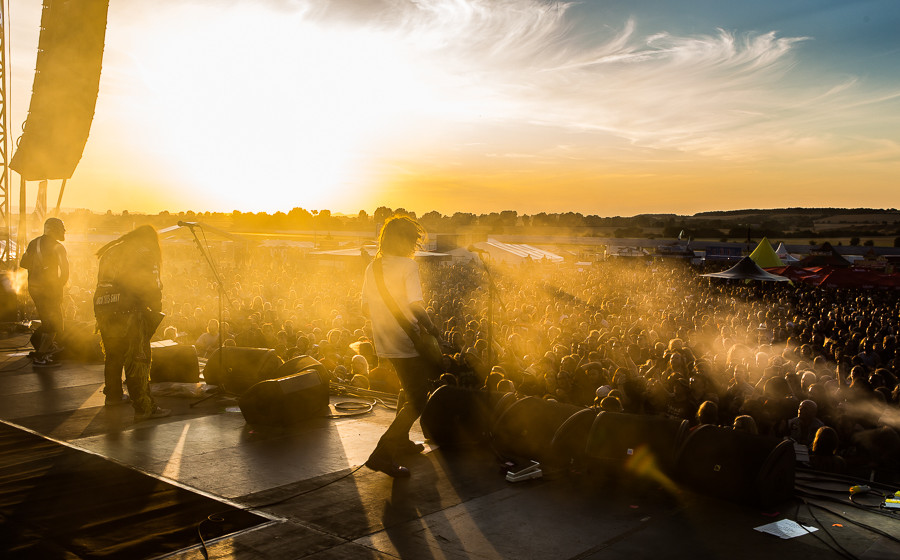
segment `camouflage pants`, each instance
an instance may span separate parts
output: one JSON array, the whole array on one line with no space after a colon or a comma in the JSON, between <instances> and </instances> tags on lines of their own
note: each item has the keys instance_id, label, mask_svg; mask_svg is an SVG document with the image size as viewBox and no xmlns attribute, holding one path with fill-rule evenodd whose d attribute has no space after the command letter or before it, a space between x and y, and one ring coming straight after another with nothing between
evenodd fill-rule
<instances>
[{"instance_id":1,"label":"camouflage pants","mask_svg":"<svg viewBox=\"0 0 900 560\"><path fill-rule=\"evenodd\" d=\"M136 413L141 414L152 412L156 405L150 393L149 384L150 360L151 353L150 340L152 334L148 329L141 313L125 313L103 318L97 317L105 359L104 374L106 386L103 392L110 396L121 395L121 375L124 367L125 381L131 401Z\"/></svg>"}]
</instances>

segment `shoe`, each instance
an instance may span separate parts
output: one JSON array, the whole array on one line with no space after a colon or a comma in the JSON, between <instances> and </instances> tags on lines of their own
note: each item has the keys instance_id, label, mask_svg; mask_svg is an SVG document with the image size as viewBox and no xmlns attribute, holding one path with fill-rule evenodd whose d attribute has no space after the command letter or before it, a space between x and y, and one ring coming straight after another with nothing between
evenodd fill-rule
<instances>
[{"instance_id":1,"label":"shoe","mask_svg":"<svg viewBox=\"0 0 900 560\"><path fill-rule=\"evenodd\" d=\"M113 406L126 404L131 402L129 395L124 394L117 396L113 396L107 395L105 398L105 406Z\"/></svg>"},{"instance_id":2,"label":"shoe","mask_svg":"<svg viewBox=\"0 0 900 560\"><path fill-rule=\"evenodd\" d=\"M151 419L162 418L171 415L171 410L162 408L157 405L154 409L149 412L145 413L135 413L134 420L135 423Z\"/></svg>"},{"instance_id":3,"label":"shoe","mask_svg":"<svg viewBox=\"0 0 900 560\"><path fill-rule=\"evenodd\" d=\"M38 358L34 358L32 363L33 367L40 368L51 368L61 366L60 362L57 361L48 356Z\"/></svg>"},{"instance_id":4,"label":"shoe","mask_svg":"<svg viewBox=\"0 0 900 560\"><path fill-rule=\"evenodd\" d=\"M375 456L374 454L366 461L365 466L372 470L382 472L394 478L407 478L410 476L410 472L407 468L394 463L387 457Z\"/></svg>"},{"instance_id":5,"label":"shoe","mask_svg":"<svg viewBox=\"0 0 900 560\"><path fill-rule=\"evenodd\" d=\"M425 449L425 443L408 440L399 446L396 452L399 454L408 455L413 455L422 453Z\"/></svg>"}]
</instances>

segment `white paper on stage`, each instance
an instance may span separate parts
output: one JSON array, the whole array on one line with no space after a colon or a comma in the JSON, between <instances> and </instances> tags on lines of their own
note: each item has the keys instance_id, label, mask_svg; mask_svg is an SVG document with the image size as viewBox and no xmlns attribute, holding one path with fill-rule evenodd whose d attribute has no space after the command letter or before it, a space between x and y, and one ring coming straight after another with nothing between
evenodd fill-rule
<instances>
[{"instance_id":1,"label":"white paper on stage","mask_svg":"<svg viewBox=\"0 0 900 560\"><path fill-rule=\"evenodd\" d=\"M805 526L791 520L784 519L782 520L754 528L755 530L777 536L783 539L789 539L804 535L819 530L815 527Z\"/></svg>"}]
</instances>

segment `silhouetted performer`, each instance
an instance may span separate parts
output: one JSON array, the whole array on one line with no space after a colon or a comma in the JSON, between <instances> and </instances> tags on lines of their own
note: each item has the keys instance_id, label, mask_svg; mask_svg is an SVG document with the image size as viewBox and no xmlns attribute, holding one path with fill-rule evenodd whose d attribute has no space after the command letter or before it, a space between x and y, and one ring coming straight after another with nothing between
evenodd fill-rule
<instances>
[{"instance_id":1,"label":"silhouetted performer","mask_svg":"<svg viewBox=\"0 0 900 560\"><path fill-rule=\"evenodd\" d=\"M394 366L406 397L406 401L366 462L366 466L394 477L409 477L408 469L396 463L396 456L406 452L420 452L424 447L409 440L409 430L420 415L427 399L430 383L436 374L433 367L421 357L413 342L401 325L404 318L416 333L423 329L439 338L440 333L427 314L417 264L412 258L425 233L418 223L406 216L395 216L385 222L380 235L378 252L374 261L366 267L362 293L363 312L371 319L376 352L379 358L388 358ZM403 317L399 322L395 312L401 313Z\"/></svg>"},{"instance_id":2,"label":"silhouetted performer","mask_svg":"<svg viewBox=\"0 0 900 560\"><path fill-rule=\"evenodd\" d=\"M61 349L55 342L55 338L63 329L62 299L64 287L68 279L69 269L66 251L61 242L65 240L65 228L61 219L48 217L44 224L44 234L32 240L27 247L21 261L21 267L28 270L28 289L41 322L41 326L31 340L35 350L32 355L34 367L51 367L59 365L54 356L57 351Z\"/></svg>"},{"instance_id":3,"label":"silhouetted performer","mask_svg":"<svg viewBox=\"0 0 900 560\"><path fill-rule=\"evenodd\" d=\"M124 366L125 381L135 413L135 422L169 415L171 411L157 406L149 391L150 340L162 318L161 307L162 287L160 279L161 255L157 233L150 225L141 226L104 246L98 251L99 263L98 282L94 297L94 309L105 355L104 369L106 404L111 405L129 402L122 390L122 371Z\"/></svg>"}]
</instances>

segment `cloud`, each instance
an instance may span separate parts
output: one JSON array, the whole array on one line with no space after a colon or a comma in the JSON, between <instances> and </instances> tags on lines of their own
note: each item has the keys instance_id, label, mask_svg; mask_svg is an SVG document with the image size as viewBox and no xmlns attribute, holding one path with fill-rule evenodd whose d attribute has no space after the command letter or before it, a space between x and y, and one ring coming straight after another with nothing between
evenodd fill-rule
<instances>
[{"instance_id":1,"label":"cloud","mask_svg":"<svg viewBox=\"0 0 900 560\"><path fill-rule=\"evenodd\" d=\"M844 162L870 166L879 174L900 159L900 95L896 77L840 74L826 57L817 58L824 40L812 34L776 32L777 21L751 32L737 20L724 20L732 29L694 27L687 35L664 18L601 16L574 3L524 0L166 0L159 5L119 3L112 7L97 124L133 119L128 134L168 161L190 181L221 191L223 182L232 181L236 193L251 181L277 183L301 169L305 179L296 184L321 185L303 196L340 193L344 185L365 185L368 192L397 187L398 168L406 170L411 184L431 174L433 185L467 178L476 190L512 175L516 186L530 180L541 193L545 183L570 174L573 193L586 191L598 183L656 188L659 176L689 184L714 169L729 177L734 169L773 162L785 169L799 162L809 162L810 175L831 177ZM253 139L241 148L241 168L233 167L234 138Z\"/></svg>"},{"instance_id":2,"label":"cloud","mask_svg":"<svg viewBox=\"0 0 900 560\"><path fill-rule=\"evenodd\" d=\"M333 30L334 41L343 40L351 28L357 36L383 39L403 50L403 64L430 100L410 98L402 102L416 113L409 119L442 127L450 123L472 123L478 126L477 136L489 136L493 127L550 128L582 134L582 142L676 152L736 160L766 158L775 150L813 143L843 151L847 144L835 142L840 130L855 130L854 138L865 137L873 116L872 104L897 107L896 91L867 92L867 86L852 76L820 74L804 65L815 37L781 36L774 31L743 32L715 29L687 36L660 29L641 35L637 19L595 21L591 33L575 32L575 3L527 0L267 0L271 8L290 13L322 31L321 53L331 53L337 45L328 43L328 28ZM360 40L358 55L379 66L371 41ZM372 103L393 102L383 97L372 99ZM647 157L641 150L634 157ZM548 147L556 141L548 136Z\"/></svg>"}]
</instances>

